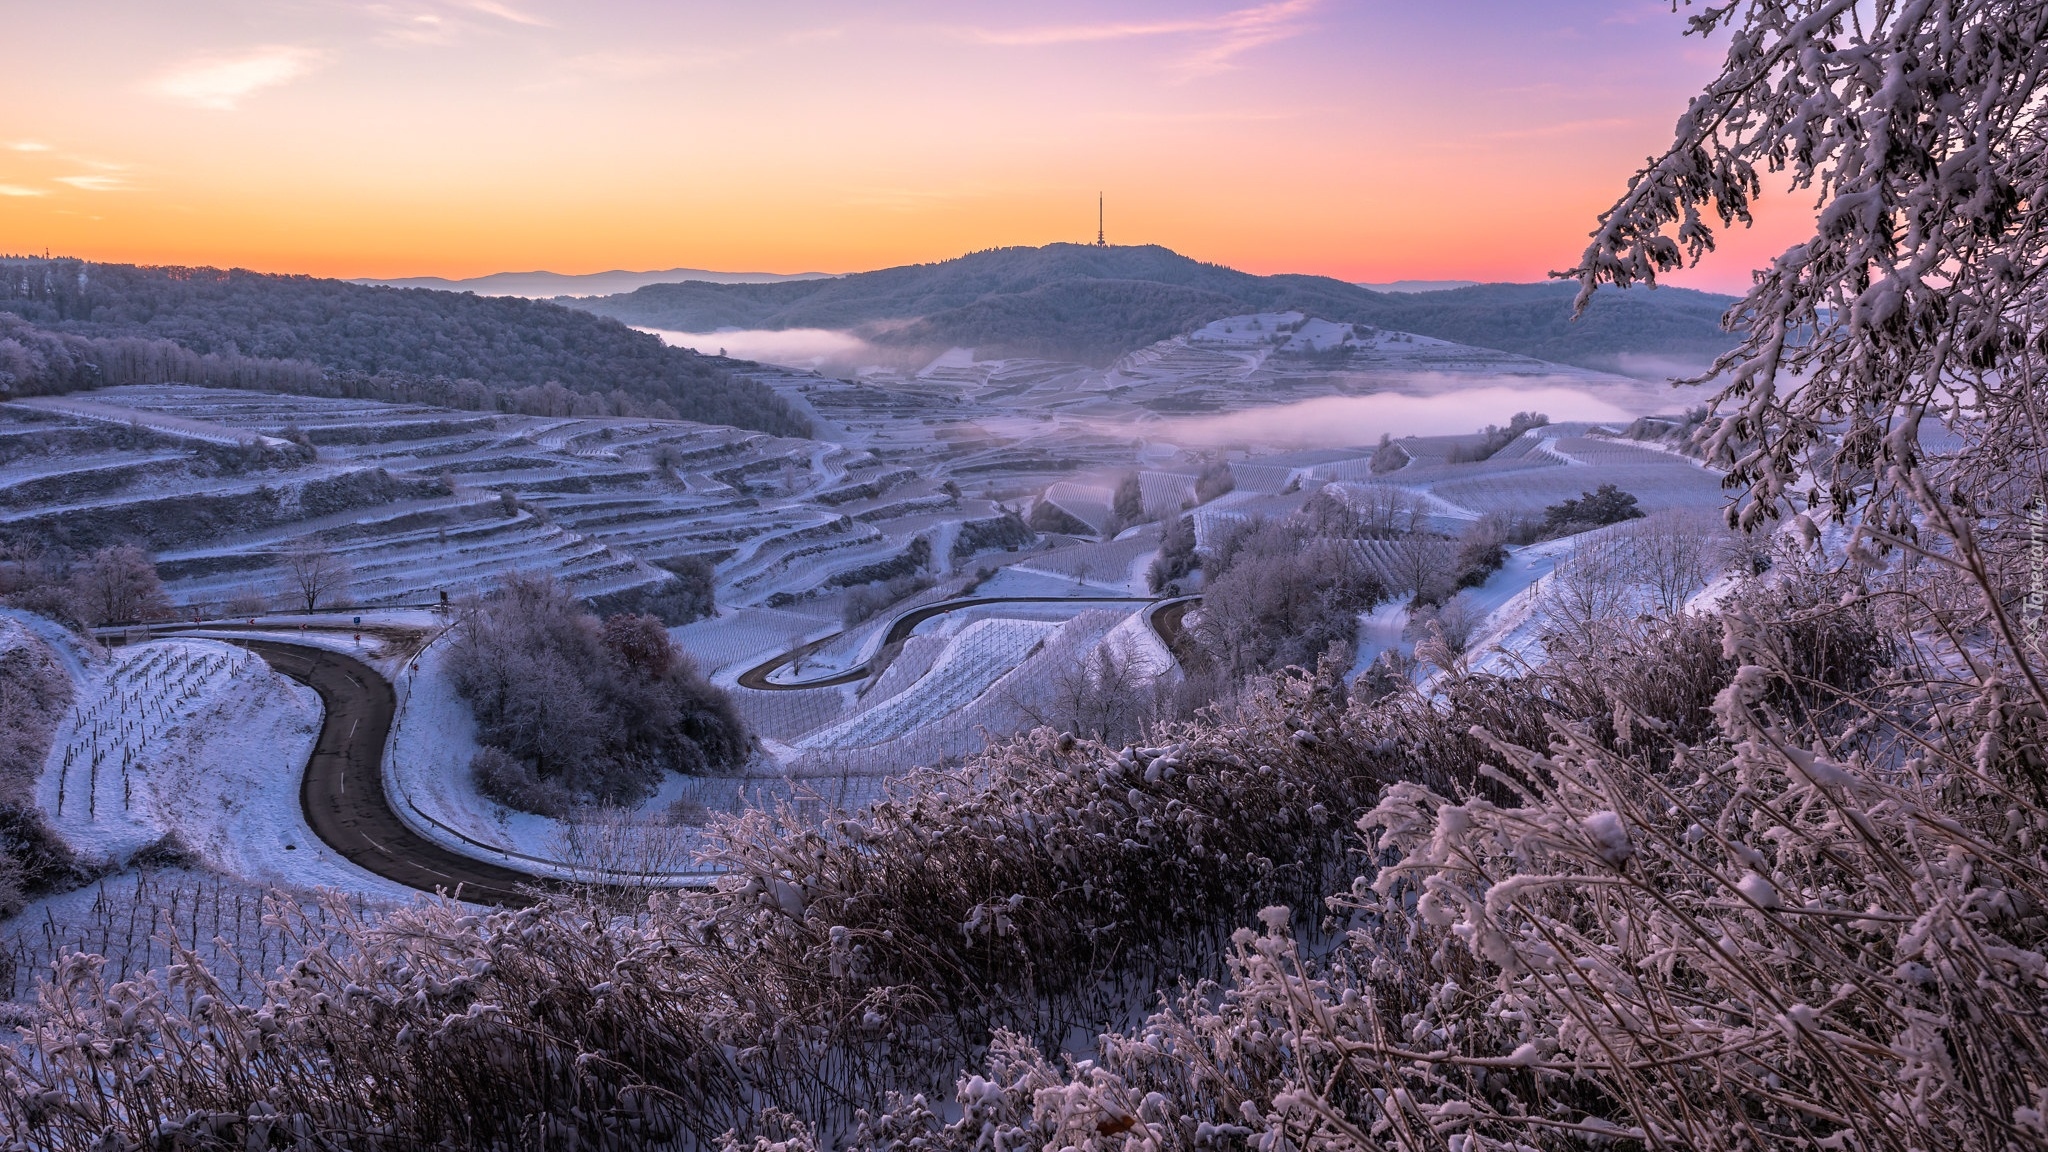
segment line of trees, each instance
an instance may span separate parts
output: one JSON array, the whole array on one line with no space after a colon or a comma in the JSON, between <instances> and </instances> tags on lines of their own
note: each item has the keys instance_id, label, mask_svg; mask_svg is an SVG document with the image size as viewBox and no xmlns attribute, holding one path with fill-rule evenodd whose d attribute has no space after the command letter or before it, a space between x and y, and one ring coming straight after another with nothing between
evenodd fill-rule
<instances>
[{"instance_id":1,"label":"line of trees","mask_svg":"<svg viewBox=\"0 0 2048 1152\"><path fill-rule=\"evenodd\" d=\"M0 311L0 397L60 394L105 386L146 383L178 383L209 387L249 389L302 394L320 386L324 374L318 365L303 361L255 358L234 353L196 352L167 339L132 336L96 337L44 330Z\"/></svg>"},{"instance_id":2,"label":"line of trees","mask_svg":"<svg viewBox=\"0 0 2048 1152\"><path fill-rule=\"evenodd\" d=\"M1453 444L1447 453L1445 462L1453 464L1485 461L1530 430L1548 425L1550 421L1547 415L1533 412L1518 412L1503 426L1488 425L1478 434L1478 442Z\"/></svg>"}]
</instances>

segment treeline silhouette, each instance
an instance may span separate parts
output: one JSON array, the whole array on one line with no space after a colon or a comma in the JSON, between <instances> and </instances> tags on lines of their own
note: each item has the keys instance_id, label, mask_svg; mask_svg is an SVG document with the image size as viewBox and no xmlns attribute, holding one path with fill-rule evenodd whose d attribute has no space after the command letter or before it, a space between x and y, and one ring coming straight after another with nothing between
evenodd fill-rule
<instances>
[{"instance_id":1,"label":"treeline silhouette","mask_svg":"<svg viewBox=\"0 0 2048 1152\"><path fill-rule=\"evenodd\" d=\"M357 285L336 280L205 268L147 267L57 259L0 257L0 315L0 383L0 387L25 396L125 383L168 382L451 405L555 415L656 416L730 425L784 435L806 435L809 425L767 387L712 360L597 316L534 300Z\"/></svg>"}]
</instances>

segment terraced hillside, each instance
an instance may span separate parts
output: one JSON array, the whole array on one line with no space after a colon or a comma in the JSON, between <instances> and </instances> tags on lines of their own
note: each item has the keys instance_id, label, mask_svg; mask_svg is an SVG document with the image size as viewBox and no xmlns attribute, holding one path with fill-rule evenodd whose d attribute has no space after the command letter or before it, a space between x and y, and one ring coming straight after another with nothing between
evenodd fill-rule
<instances>
[{"instance_id":1,"label":"terraced hillside","mask_svg":"<svg viewBox=\"0 0 2048 1152\"><path fill-rule=\"evenodd\" d=\"M361 605L417 602L482 588L512 570L549 571L591 596L673 586L671 571L705 563L717 572L721 602L749 603L862 583L902 554L919 533L994 514L988 502L955 498L863 451L686 422L616 418L547 418L165 386L104 389L82 397L39 398L0 406L0 537L84 552L121 541L152 550L176 603L214 611L233 603L285 604L295 591L280 561L291 549L314 545L335 555L349 571L344 598Z\"/></svg>"}]
</instances>

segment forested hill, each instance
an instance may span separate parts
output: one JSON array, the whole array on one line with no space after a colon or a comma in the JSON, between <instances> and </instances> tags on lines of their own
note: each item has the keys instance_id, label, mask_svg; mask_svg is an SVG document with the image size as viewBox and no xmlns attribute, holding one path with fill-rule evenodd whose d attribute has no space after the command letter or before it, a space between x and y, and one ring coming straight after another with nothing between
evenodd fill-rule
<instances>
[{"instance_id":1,"label":"forested hill","mask_svg":"<svg viewBox=\"0 0 2048 1152\"><path fill-rule=\"evenodd\" d=\"M476 381L493 396L532 395L552 382L616 411L625 408L794 436L806 433L805 423L768 389L688 350L673 348L613 320L549 303L515 298L357 285L338 280L206 268L148 267L61 259L0 258L0 308L43 331L79 339L71 347L88 349L118 340L168 341L193 352L225 358L307 362L329 373L401 381Z\"/></svg>"},{"instance_id":2,"label":"forested hill","mask_svg":"<svg viewBox=\"0 0 2048 1152\"><path fill-rule=\"evenodd\" d=\"M651 285L630 293L570 302L574 306L644 327L703 332L727 327L852 329L881 342L943 343L978 347L986 353L1061 356L1097 362L1225 316L1252 311L1300 310L1332 321L1370 324L1602 369L1627 368L1630 358L1703 362L1733 344L1717 323L1729 299L1678 289L1602 291L1585 319L1571 323L1572 284L1493 285L1415 294L1379 293L1328 277L1301 275L1260 276L1190 259L1158 246L1106 247L1056 243L1040 248L993 249L938 263L906 266L824 280L762 284L683 283Z\"/></svg>"},{"instance_id":3,"label":"forested hill","mask_svg":"<svg viewBox=\"0 0 2048 1152\"><path fill-rule=\"evenodd\" d=\"M743 285L696 282L652 285L621 295L585 299L573 305L642 326L705 332L728 326L771 329L807 327L847 329L877 321L906 321L1044 288L1108 280L1164 285L1214 295L1216 306L1267 309L1303 304L1329 310L1378 296L1330 278L1302 276L1262 277L1186 258L1160 246L1099 247L1057 243L1039 248L1020 247L986 250L939 263L904 266L822 280Z\"/></svg>"},{"instance_id":4,"label":"forested hill","mask_svg":"<svg viewBox=\"0 0 2048 1152\"><path fill-rule=\"evenodd\" d=\"M1601 288L1582 318L1573 322L1569 314L1579 286L1574 281L1525 284L1486 284L1443 291L1381 294L1375 304L1376 324L1461 343L1501 349L1555 362L1657 375L1660 364L1683 363L1703 365L1735 345L1735 338L1720 328L1720 320L1735 298L1680 288ZM1649 363L1630 363L1636 357Z\"/></svg>"}]
</instances>

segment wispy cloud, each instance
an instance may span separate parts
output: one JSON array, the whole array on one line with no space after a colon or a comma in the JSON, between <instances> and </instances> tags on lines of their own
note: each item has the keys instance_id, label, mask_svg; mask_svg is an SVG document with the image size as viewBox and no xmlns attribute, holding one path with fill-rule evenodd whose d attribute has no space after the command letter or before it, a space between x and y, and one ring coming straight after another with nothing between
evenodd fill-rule
<instances>
[{"instance_id":1,"label":"wispy cloud","mask_svg":"<svg viewBox=\"0 0 2048 1152\"><path fill-rule=\"evenodd\" d=\"M581 54L564 59L559 66L565 73L579 77L622 79L640 79L673 72L712 66L738 58L742 54L735 51L706 51L701 53L683 54L620 52L597 52Z\"/></svg>"},{"instance_id":2,"label":"wispy cloud","mask_svg":"<svg viewBox=\"0 0 2048 1152\"><path fill-rule=\"evenodd\" d=\"M461 7L513 23L535 27L553 27L552 23L545 19L519 10L495 0L458 0Z\"/></svg>"},{"instance_id":3,"label":"wispy cloud","mask_svg":"<svg viewBox=\"0 0 2048 1152\"><path fill-rule=\"evenodd\" d=\"M87 192L113 192L128 191L133 188L124 177L111 175L73 175L53 177L55 181Z\"/></svg>"},{"instance_id":4,"label":"wispy cloud","mask_svg":"<svg viewBox=\"0 0 2048 1152\"><path fill-rule=\"evenodd\" d=\"M10 184L0 184L0 197L37 197L47 195L47 190L33 188Z\"/></svg>"},{"instance_id":5,"label":"wispy cloud","mask_svg":"<svg viewBox=\"0 0 2048 1152\"><path fill-rule=\"evenodd\" d=\"M384 38L391 41L410 44L441 44L451 42L457 35L457 25L441 15L430 13L396 13L383 6L372 6L370 13L386 23Z\"/></svg>"},{"instance_id":6,"label":"wispy cloud","mask_svg":"<svg viewBox=\"0 0 2048 1152\"><path fill-rule=\"evenodd\" d=\"M358 11L382 26L380 39L396 44L439 46L459 43L478 35L503 30L498 25L509 24L527 28L552 28L552 21L498 0L377 0L362 5Z\"/></svg>"},{"instance_id":7,"label":"wispy cloud","mask_svg":"<svg viewBox=\"0 0 2048 1152\"><path fill-rule=\"evenodd\" d=\"M5 146L11 151L26 153L38 153L49 152L53 150L52 146L35 140L12 141Z\"/></svg>"},{"instance_id":8,"label":"wispy cloud","mask_svg":"<svg viewBox=\"0 0 2048 1152\"><path fill-rule=\"evenodd\" d=\"M206 109L228 111L235 110L243 99L261 90L286 84L314 70L322 60L321 52L303 47L275 45L255 48L235 55L199 57L171 68L151 81L147 88L156 95Z\"/></svg>"},{"instance_id":9,"label":"wispy cloud","mask_svg":"<svg viewBox=\"0 0 2048 1152\"><path fill-rule=\"evenodd\" d=\"M1114 21L1036 26L1008 29L974 28L963 33L970 41L997 46L1039 47L1139 39L1175 38L1195 41L1196 47L1177 62L1176 68L1190 74L1208 74L1231 68L1236 57L1255 48L1292 37L1304 30L1302 20L1319 5L1320 0L1280 0L1211 16L1149 21Z\"/></svg>"}]
</instances>

